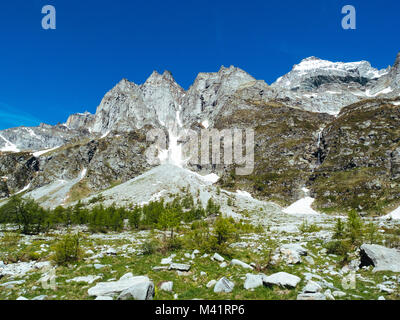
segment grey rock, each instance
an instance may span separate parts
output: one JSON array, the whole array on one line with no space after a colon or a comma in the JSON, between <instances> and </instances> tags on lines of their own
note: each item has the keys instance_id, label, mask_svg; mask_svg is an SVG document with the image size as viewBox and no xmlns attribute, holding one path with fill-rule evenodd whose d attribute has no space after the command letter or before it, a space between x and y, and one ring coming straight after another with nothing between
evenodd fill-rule
<instances>
[{"instance_id":1,"label":"grey rock","mask_svg":"<svg viewBox=\"0 0 400 320\"><path fill-rule=\"evenodd\" d=\"M222 256L217 253L216 253L212 256L212 260L213 259L217 261L222 262L225 260Z\"/></svg>"},{"instance_id":2,"label":"grey rock","mask_svg":"<svg viewBox=\"0 0 400 320\"><path fill-rule=\"evenodd\" d=\"M383 246L371 244L363 244L360 251L361 263L360 267L364 266L373 265L374 267L373 272L381 271L385 271L400 272L400 251L395 249L388 248Z\"/></svg>"},{"instance_id":3,"label":"grey rock","mask_svg":"<svg viewBox=\"0 0 400 320\"><path fill-rule=\"evenodd\" d=\"M378 284L377 287L381 292L385 292L390 294L394 292L394 290L390 288L389 288L383 284Z\"/></svg>"},{"instance_id":4,"label":"grey rock","mask_svg":"<svg viewBox=\"0 0 400 320\"><path fill-rule=\"evenodd\" d=\"M133 277L132 273L128 273L123 276L117 281L102 282L98 283L93 287L88 290L88 296L114 296L138 284L142 285L143 283L148 285L150 281L148 277L144 276L139 276Z\"/></svg>"},{"instance_id":5,"label":"grey rock","mask_svg":"<svg viewBox=\"0 0 400 320\"><path fill-rule=\"evenodd\" d=\"M303 288L303 292L306 293L313 293L320 292L322 289L322 287L317 283L311 280L307 283L307 285Z\"/></svg>"},{"instance_id":6,"label":"grey rock","mask_svg":"<svg viewBox=\"0 0 400 320\"><path fill-rule=\"evenodd\" d=\"M332 294L330 289L327 289L324 293L325 297L329 300L335 300L335 298Z\"/></svg>"},{"instance_id":7,"label":"grey rock","mask_svg":"<svg viewBox=\"0 0 400 320\"><path fill-rule=\"evenodd\" d=\"M246 279L244 284L244 288L248 290L249 289L258 288L256 287L263 286L263 276L261 275L246 274Z\"/></svg>"},{"instance_id":8,"label":"grey rock","mask_svg":"<svg viewBox=\"0 0 400 320\"><path fill-rule=\"evenodd\" d=\"M216 293L223 292L227 293L232 292L233 289L235 285L234 284L234 283L229 280L225 277L223 277L215 284L214 288L214 292Z\"/></svg>"},{"instance_id":9,"label":"grey rock","mask_svg":"<svg viewBox=\"0 0 400 320\"><path fill-rule=\"evenodd\" d=\"M171 265L170 263L169 270L174 270L185 271L185 272L190 270L191 266L187 264L176 263L172 263Z\"/></svg>"},{"instance_id":10,"label":"grey rock","mask_svg":"<svg viewBox=\"0 0 400 320\"><path fill-rule=\"evenodd\" d=\"M316 264L315 263L314 259L310 256L306 256L305 258L304 256L304 260L309 264L312 265Z\"/></svg>"},{"instance_id":11,"label":"grey rock","mask_svg":"<svg viewBox=\"0 0 400 320\"><path fill-rule=\"evenodd\" d=\"M339 298L343 297L347 295L345 292L337 290L336 290L332 292L332 295L335 297Z\"/></svg>"},{"instance_id":12,"label":"grey rock","mask_svg":"<svg viewBox=\"0 0 400 320\"><path fill-rule=\"evenodd\" d=\"M137 300L152 300L155 294L155 290L153 282L149 281L150 280L146 280L144 281L140 281L132 285L128 288L122 291L118 297L117 299L120 300L128 300L132 299Z\"/></svg>"},{"instance_id":13,"label":"grey rock","mask_svg":"<svg viewBox=\"0 0 400 320\"><path fill-rule=\"evenodd\" d=\"M326 296L324 294L320 293L301 293L297 296L297 300L326 300Z\"/></svg>"},{"instance_id":14,"label":"grey rock","mask_svg":"<svg viewBox=\"0 0 400 320\"><path fill-rule=\"evenodd\" d=\"M232 259L231 263L230 264L234 266L236 265L246 269L250 269L251 270L253 269L249 264L245 263L240 260L236 259Z\"/></svg>"},{"instance_id":15,"label":"grey rock","mask_svg":"<svg viewBox=\"0 0 400 320\"><path fill-rule=\"evenodd\" d=\"M109 296L98 296L94 299L97 300L104 300L102 301L109 300L113 300L113 298Z\"/></svg>"},{"instance_id":16,"label":"grey rock","mask_svg":"<svg viewBox=\"0 0 400 320\"><path fill-rule=\"evenodd\" d=\"M173 289L173 282L171 281L166 281L168 282L163 282L160 287L160 289L166 291L171 292Z\"/></svg>"},{"instance_id":17,"label":"grey rock","mask_svg":"<svg viewBox=\"0 0 400 320\"><path fill-rule=\"evenodd\" d=\"M263 275L263 283L268 286L273 285L278 285L284 287L291 288L295 288L297 285L301 280L299 277L285 272L280 272L267 276Z\"/></svg>"}]
</instances>

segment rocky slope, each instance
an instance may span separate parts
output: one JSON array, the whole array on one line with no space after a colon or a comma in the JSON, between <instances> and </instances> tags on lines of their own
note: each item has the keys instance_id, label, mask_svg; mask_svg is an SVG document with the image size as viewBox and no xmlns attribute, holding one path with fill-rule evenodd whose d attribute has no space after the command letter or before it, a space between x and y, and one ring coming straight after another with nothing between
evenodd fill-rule
<instances>
[{"instance_id":1,"label":"rocky slope","mask_svg":"<svg viewBox=\"0 0 400 320\"><path fill-rule=\"evenodd\" d=\"M327 211L339 211L354 208L362 214L384 212L394 208L400 201L399 173L400 129L399 123L400 119L400 100L374 99L360 102L343 108L338 117L326 126L322 132L321 153L322 163L311 177L309 184L317 199L317 207Z\"/></svg>"}]
</instances>

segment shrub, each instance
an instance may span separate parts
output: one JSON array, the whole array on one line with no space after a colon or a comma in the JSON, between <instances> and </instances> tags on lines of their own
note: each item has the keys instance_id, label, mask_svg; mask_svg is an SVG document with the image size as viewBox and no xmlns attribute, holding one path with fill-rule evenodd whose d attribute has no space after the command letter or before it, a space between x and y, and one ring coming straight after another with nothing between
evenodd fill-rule
<instances>
[{"instance_id":1,"label":"shrub","mask_svg":"<svg viewBox=\"0 0 400 320\"><path fill-rule=\"evenodd\" d=\"M235 222L234 225L235 228L237 233L260 233L264 232L264 228L260 225L254 226L255 225L242 221L238 221L240 222Z\"/></svg>"},{"instance_id":2,"label":"shrub","mask_svg":"<svg viewBox=\"0 0 400 320\"><path fill-rule=\"evenodd\" d=\"M92 198L88 201L88 204L94 204L99 202L103 202L105 199L105 197L101 194Z\"/></svg>"},{"instance_id":3,"label":"shrub","mask_svg":"<svg viewBox=\"0 0 400 320\"><path fill-rule=\"evenodd\" d=\"M333 254L341 256L346 257L347 255L351 250L351 243L348 242L350 241L342 240L337 240L329 242L325 245L328 254Z\"/></svg>"},{"instance_id":4,"label":"shrub","mask_svg":"<svg viewBox=\"0 0 400 320\"><path fill-rule=\"evenodd\" d=\"M8 232L6 232L1 239L1 243L2 247L6 247L7 248L15 246L18 244L21 238L20 234L16 233Z\"/></svg>"},{"instance_id":5,"label":"shrub","mask_svg":"<svg viewBox=\"0 0 400 320\"><path fill-rule=\"evenodd\" d=\"M154 254L157 250L158 249L158 245L155 240L150 240L145 242L144 242L141 247L142 254L145 255L150 255Z\"/></svg>"},{"instance_id":6,"label":"shrub","mask_svg":"<svg viewBox=\"0 0 400 320\"><path fill-rule=\"evenodd\" d=\"M321 230L321 227L320 227L315 224L311 224L306 220L305 219L299 227L299 231L303 233L308 233L317 232Z\"/></svg>"},{"instance_id":7,"label":"shrub","mask_svg":"<svg viewBox=\"0 0 400 320\"><path fill-rule=\"evenodd\" d=\"M74 235L68 235L64 236L61 240L57 242L54 249L54 253L52 258L55 263L59 265L64 265L70 263L77 262L81 258L80 237L79 233Z\"/></svg>"},{"instance_id":8,"label":"shrub","mask_svg":"<svg viewBox=\"0 0 400 320\"><path fill-rule=\"evenodd\" d=\"M178 237L173 237L175 238L171 238L166 241L165 246L164 246L166 251L174 251L179 250L183 247L183 243L182 239Z\"/></svg>"}]
</instances>

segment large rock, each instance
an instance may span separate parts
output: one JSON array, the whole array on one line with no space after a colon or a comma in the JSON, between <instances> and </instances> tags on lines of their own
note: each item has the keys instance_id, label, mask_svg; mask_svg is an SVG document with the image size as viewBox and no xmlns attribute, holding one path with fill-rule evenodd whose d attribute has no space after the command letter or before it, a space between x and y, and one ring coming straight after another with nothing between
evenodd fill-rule
<instances>
[{"instance_id":1,"label":"large rock","mask_svg":"<svg viewBox=\"0 0 400 320\"><path fill-rule=\"evenodd\" d=\"M362 244L360 252L361 262L360 267L372 265L374 266L373 272L381 271L385 271L400 272L400 251L395 249L388 248L383 246L371 244Z\"/></svg>"},{"instance_id":2,"label":"large rock","mask_svg":"<svg viewBox=\"0 0 400 320\"><path fill-rule=\"evenodd\" d=\"M118 298L121 299L127 299L131 298L140 300L144 300L153 296L154 294L154 285L147 276L133 276L131 272L121 277L118 281L102 282L98 283L93 287L88 290L88 296L108 296L112 297L116 295L121 294Z\"/></svg>"},{"instance_id":3,"label":"large rock","mask_svg":"<svg viewBox=\"0 0 400 320\"><path fill-rule=\"evenodd\" d=\"M291 244L285 244L280 247L280 250L281 252L285 250L287 251L291 251L296 253L301 256L306 256L308 252L307 251L302 245L294 243L289 243Z\"/></svg>"},{"instance_id":4,"label":"large rock","mask_svg":"<svg viewBox=\"0 0 400 320\"><path fill-rule=\"evenodd\" d=\"M232 291L234 287L234 283L229 280L225 277L223 277L217 282L214 288L214 292L216 293L223 292L227 293L232 292Z\"/></svg>"},{"instance_id":5,"label":"large rock","mask_svg":"<svg viewBox=\"0 0 400 320\"><path fill-rule=\"evenodd\" d=\"M171 281L166 281L168 282L163 282L160 287L160 289L166 291L171 292L173 289L173 282Z\"/></svg>"},{"instance_id":6,"label":"large rock","mask_svg":"<svg viewBox=\"0 0 400 320\"><path fill-rule=\"evenodd\" d=\"M234 259L231 261L231 265L237 265L243 268L252 270L253 269L249 264L245 263L240 260L236 259Z\"/></svg>"},{"instance_id":7,"label":"large rock","mask_svg":"<svg viewBox=\"0 0 400 320\"><path fill-rule=\"evenodd\" d=\"M280 255L282 260L286 262L288 264L296 264L301 263L302 259L301 260L301 256L306 256L308 251L299 244L283 244L279 249Z\"/></svg>"},{"instance_id":8,"label":"large rock","mask_svg":"<svg viewBox=\"0 0 400 320\"><path fill-rule=\"evenodd\" d=\"M189 271L191 267L190 265L186 264L176 263L172 263L171 265L170 263L169 270L188 271Z\"/></svg>"},{"instance_id":9,"label":"large rock","mask_svg":"<svg viewBox=\"0 0 400 320\"><path fill-rule=\"evenodd\" d=\"M324 294L320 293L301 293L297 296L297 300L326 300L326 296Z\"/></svg>"},{"instance_id":10,"label":"large rock","mask_svg":"<svg viewBox=\"0 0 400 320\"><path fill-rule=\"evenodd\" d=\"M244 284L244 288L248 290L249 289L253 289L263 285L263 275L260 275L246 274L246 279Z\"/></svg>"},{"instance_id":11,"label":"large rock","mask_svg":"<svg viewBox=\"0 0 400 320\"><path fill-rule=\"evenodd\" d=\"M307 284L303 289L303 293L313 293L320 292L322 289L322 287L317 283L311 280L307 283Z\"/></svg>"},{"instance_id":12,"label":"large rock","mask_svg":"<svg viewBox=\"0 0 400 320\"><path fill-rule=\"evenodd\" d=\"M146 281L140 281L121 292L122 293L118 296L118 300L152 300L155 294L155 290L153 282L145 280Z\"/></svg>"},{"instance_id":13,"label":"large rock","mask_svg":"<svg viewBox=\"0 0 400 320\"><path fill-rule=\"evenodd\" d=\"M299 277L285 272L279 272L266 277L265 275L262 277L263 283L268 286L274 285L278 285L282 287L291 288L295 288L297 285L301 280Z\"/></svg>"},{"instance_id":14,"label":"large rock","mask_svg":"<svg viewBox=\"0 0 400 320\"><path fill-rule=\"evenodd\" d=\"M215 253L212 257L212 259L217 260L215 261L223 262L224 260L224 258L220 255L217 253Z\"/></svg>"}]
</instances>

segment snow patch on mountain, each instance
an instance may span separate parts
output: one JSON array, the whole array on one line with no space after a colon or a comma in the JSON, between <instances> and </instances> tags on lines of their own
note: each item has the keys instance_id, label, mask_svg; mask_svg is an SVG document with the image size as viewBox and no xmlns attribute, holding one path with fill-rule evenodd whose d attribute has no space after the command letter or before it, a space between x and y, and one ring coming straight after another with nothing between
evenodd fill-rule
<instances>
[{"instance_id":1,"label":"snow patch on mountain","mask_svg":"<svg viewBox=\"0 0 400 320\"><path fill-rule=\"evenodd\" d=\"M13 143L11 142L2 135L0 133L0 138L5 141L5 146L0 149L0 151L5 152L18 152L20 151L17 146Z\"/></svg>"},{"instance_id":2,"label":"snow patch on mountain","mask_svg":"<svg viewBox=\"0 0 400 320\"><path fill-rule=\"evenodd\" d=\"M33 153L33 156L38 157L42 155L57 149L61 146L57 146L53 148L52 148L39 151Z\"/></svg>"},{"instance_id":3,"label":"snow patch on mountain","mask_svg":"<svg viewBox=\"0 0 400 320\"><path fill-rule=\"evenodd\" d=\"M315 199L308 196L305 197L295 202L291 205L284 209L283 212L289 214L299 214L310 215L319 214L318 212L314 210L311 206Z\"/></svg>"}]
</instances>

